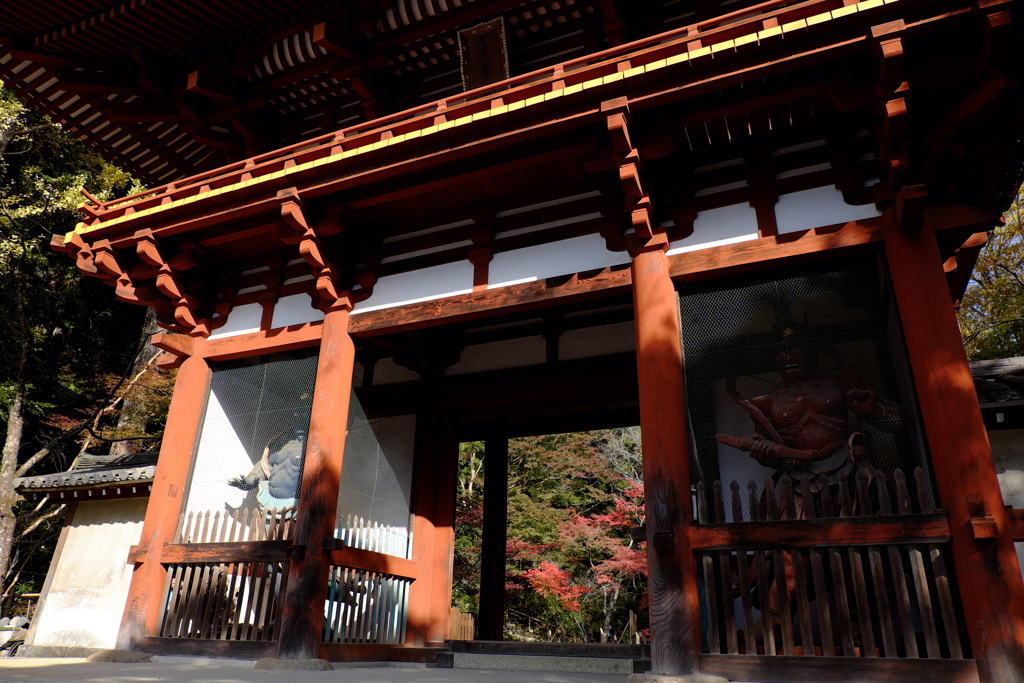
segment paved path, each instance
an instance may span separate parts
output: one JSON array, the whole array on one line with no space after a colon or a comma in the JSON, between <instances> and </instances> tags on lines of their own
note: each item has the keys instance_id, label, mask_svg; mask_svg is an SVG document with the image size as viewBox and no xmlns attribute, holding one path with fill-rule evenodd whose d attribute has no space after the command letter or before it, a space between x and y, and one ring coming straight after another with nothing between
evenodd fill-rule
<instances>
[{"instance_id":1,"label":"paved path","mask_svg":"<svg viewBox=\"0 0 1024 683\"><path fill-rule=\"evenodd\" d=\"M173 683L496 683L626 683L626 675L495 671L471 669L446 669L405 666L350 667L343 664L331 672L257 671L250 668L253 663L228 660L207 660L176 657L158 657L156 661L144 663L92 663L80 658L0 658L0 683L146 683L150 682Z\"/></svg>"}]
</instances>

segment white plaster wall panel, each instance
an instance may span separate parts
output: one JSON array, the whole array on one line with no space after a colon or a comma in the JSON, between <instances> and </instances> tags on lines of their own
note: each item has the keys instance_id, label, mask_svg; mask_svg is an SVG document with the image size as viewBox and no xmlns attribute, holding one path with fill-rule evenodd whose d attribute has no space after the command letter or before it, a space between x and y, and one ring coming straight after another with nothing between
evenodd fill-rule
<instances>
[{"instance_id":1,"label":"white plaster wall panel","mask_svg":"<svg viewBox=\"0 0 1024 683\"><path fill-rule=\"evenodd\" d=\"M41 610L35 616L35 631L30 645L45 647L79 647L114 649L134 567L125 562L130 546L139 543L148 497L115 500L81 501L70 524L60 558L50 570L52 579Z\"/></svg>"},{"instance_id":2,"label":"white plaster wall panel","mask_svg":"<svg viewBox=\"0 0 1024 683\"><path fill-rule=\"evenodd\" d=\"M1018 509L1024 509L1024 429L1012 429L992 431L988 433L999 483L1005 504ZM1024 578L1024 543L1015 543L1019 562L1022 569L1022 578Z\"/></svg>"},{"instance_id":3,"label":"white plaster wall panel","mask_svg":"<svg viewBox=\"0 0 1024 683\"><path fill-rule=\"evenodd\" d=\"M522 338L467 346L461 354L460 361L446 370L444 374L448 376L535 365L544 363L546 359L546 342L540 335Z\"/></svg>"},{"instance_id":4,"label":"white plaster wall panel","mask_svg":"<svg viewBox=\"0 0 1024 683\"><path fill-rule=\"evenodd\" d=\"M759 236L756 213L748 204L744 203L699 212L694 222L693 233L684 239L670 242L669 255L710 248L755 239Z\"/></svg>"},{"instance_id":5,"label":"white plaster wall panel","mask_svg":"<svg viewBox=\"0 0 1024 683\"><path fill-rule=\"evenodd\" d=\"M559 338L559 359L563 361L633 351L635 347L635 328L633 322L624 322L616 324L565 331Z\"/></svg>"},{"instance_id":6,"label":"white plaster wall panel","mask_svg":"<svg viewBox=\"0 0 1024 683\"><path fill-rule=\"evenodd\" d=\"M592 234L495 254L489 265L489 289L597 269L627 263L631 260L626 252L613 252L607 249L604 239L600 235Z\"/></svg>"},{"instance_id":7,"label":"white plaster wall panel","mask_svg":"<svg viewBox=\"0 0 1024 683\"><path fill-rule=\"evenodd\" d=\"M355 304L353 312L359 313L462 294L472 292L474 266L468 261L461 261L393 275L381 277L374 286L373 295L366 300Z\"/></svg>"},{"instance_id":8,"label":"white plaster wall panel","mask_svg":"<svg viewBox=\"0 0 1024 683\"><path fill-rule=\"evenodd\" d=\"M374 365L372 385L375 386L413 381L419 380L419 375L413 371L401 366L397 365L392 358L383 358Z\"/></svg>"},{"instance_id":9,"label":"white plaster wall panel","mask_svg":"<svg viewBox=\"0 0 1024 683\"><path fill-rule=\"evenodd\" d=\"M324 312L312 307L312 300L308 294L301 293L279 298L274 307L271 328L275 329L288 326L303 324L324 319Z\"/></svg>"},{"instance_id":10,"label":"white plaster wall panel","mask_svg":"<svg viewBox=\"0 0 1024 683\"><path fill-rule=\"evenodd\" d=\"M779 234L784 234L881 216L873 204L859 205L850 205L845 203L841 192L832 186L828 186L781 195L775 207L775 211Z\"/></svg>"},{"instance_id":11,"label":"white plaster wall panel","mask_svg":"<svg viewBox=\"0 0 1024 683\"><path fill-rule=\"evenodd\" d=\"M224 510L226 505L232 508L239 508L244 502L247 492L226 484L230 479L247 474L253 468L253 463L216 396L211 390L186 503L186 514L210 510L215 512Z\"/></svg>"},{"instance_id":12,"label":"white plaster wall panel","mask_svg":"<svg viewBox=\"0 0 1024 683\"><path fill-rule=\"evenodd\" d=\"M260 330L263 308L261 304L255 303L235 307L229 312L226 323L210 335L210 339L215 339L256 332Z\"/></svg>"}]
</instances>

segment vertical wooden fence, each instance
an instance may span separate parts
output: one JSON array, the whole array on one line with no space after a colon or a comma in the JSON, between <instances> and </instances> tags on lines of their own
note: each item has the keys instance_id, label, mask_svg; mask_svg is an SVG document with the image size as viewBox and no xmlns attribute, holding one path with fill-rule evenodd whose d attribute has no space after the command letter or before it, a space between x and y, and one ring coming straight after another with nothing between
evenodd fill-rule
<instances>
[{"instance_id":1,"label":"vertical wooden fence","mask_svg":"<svg viewBox=\"0 0 1024 683\"><path fill-rule=\"evenodd\" d=\"M774 680L797 680L840 660L849 671L870 680L874 671L883 680L892 666L918 668L921 673L951 674L956 681L976 678L976 668L969 656L947 561L949 534L948 521L932 502L930 484L919 467L911 485L899 469L890 478L880 471L865 472L830 483L825 477L795 481L784 475L777 483L769 478L761 489L749 481L744 492L734 480L726 494L717 480L710 488L698 484L698 522L693 533L702 593L702 671L745 680L774 670Z\"/></svg>"},{"instance_id":2,"label":"vertical wooden fence","mask_svg":"<svg viewBox=\"0 0 1024 683\"><path fill-rule=\"evenodd\" d=\"M475 636L475 618L473 614L463 612L456 607L451 607L450 617L449 640L473 640Z\"/></svg>"},{"instance_id":3,"label":"vertical wooden fence","mask_svg":"<svg viewBox=\"0 0 1024 683\"><path fill-rule=\"evenodd\" d=\"M176 543L165 546L162 560L168 569L166 599L159 633L159 637L220 640L275 641L287 581L288 559L293 552L290 539L293 521L291 511L273 512L207 512L180 517Z\"/></svg>"},{"instance_id":4,"label":"vertical wooden fence","mask_svg":"<svg viewBox=\"0 0 1024 683\"><path fill-rule=\"evenodd\" d=\"M328 643L401 643L405 641L409 586L411 581L405 578L350 567L334 566L331 570L328 588L324 629L322 640Z\"/></svg>"}]
</instances>

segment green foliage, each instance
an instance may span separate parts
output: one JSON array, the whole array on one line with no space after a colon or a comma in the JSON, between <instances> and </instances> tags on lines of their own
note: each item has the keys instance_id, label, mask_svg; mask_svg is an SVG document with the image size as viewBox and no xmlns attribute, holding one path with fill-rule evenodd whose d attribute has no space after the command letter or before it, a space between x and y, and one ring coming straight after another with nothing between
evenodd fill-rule
<instances>
[{"instance_id":1,"label":"green foliage","mask_svg":"<svg viewBox=\"0 0 1024 683\"><path fill-rule=\"evenodd\" d=\"M1019 192L1015 202L1004 215L1005 226L992 231L988 242L980 254L969 285L962 302L959 318L965 347L970 360L993 359L1024 355L1024 194Z\"/></svg>"},{"instance_id":2,"label":"green foliage","mask_svg":"<svg viewBox=\"0 0 1024 683\"><path fill-rule=\"evenodd\" d=\"M35 506L15 499L12 482L17 466L39 461L32 474L67 468L77 452L47 451L42 446L96 410L135 355L144 310L117 303L108 285L80 275L71 259L50 249L51 237L72 231L80 218L77 208L82 202L81 187L103 201L139 189L136 182L37 112L17 101L10 92L0 87L0 419L0 435L4 443L0 497L0 530L4 541L0 551L0 587L12 595L11 588L41 585L59 530L64 507ZM152 409L156 420L162 416L158 405Z\"/></svg>"},{"instance_id":3,"label":"green foliage","mask_svg":"<svg viewBox=\"0 0 1024 683\"><path fill-rule=\"evenodd\" d=\"M130 341L137 339L143 311L116 303L107 285L80 276L71 259L50 249L51 236L73 230L79 217L76 207L84 201L78 189L82 187L103 200L137 189L135 181L34 110L18 102L9 91L0 89L0 322L0 413L5 418L0 430L4 432L10 404L19 384L25 385L26 431L21 441L23 451L31 451L60 428L80 419L80 414L107 390L109 374L122 372L134 350ZM29 346L28 364L21 368L21 350Z\"/></svg>"},{"instance_id":4,"label":"green foliage","mask_svg":"<svg viewBox=\"0 0 1024 683\"><path fill-rule=\"evenodd\" d=\"M614 641L624 631L630 610L641 612L646 588L644 551L630 540L629 528L643 523L642 490L638 482L639 429L610 432L579 433L520 438L509 440L508 520L506 554L506 632L511 636L544 639L562 636L574 640L597 641L602 630ZM481 482L482 466L472 464L482 457L483 443L462 444L456 530L456 547L453 604L464 611L475 612L479 593L479 563L483 501L487 488L486 479ZM471 487L465 484L471 475L478 483Z\"/></svg>"}]
</instances>

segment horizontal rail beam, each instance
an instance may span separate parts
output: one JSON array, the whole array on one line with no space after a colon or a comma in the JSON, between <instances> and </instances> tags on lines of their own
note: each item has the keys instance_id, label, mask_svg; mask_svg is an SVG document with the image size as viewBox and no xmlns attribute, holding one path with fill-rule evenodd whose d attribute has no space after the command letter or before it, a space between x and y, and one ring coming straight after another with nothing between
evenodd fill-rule
<instances>
[{"instance_id":1,"label":"horizontal rail beam","mask_svg":"<svg viewBox=\"0 0 1024 683\"><path fill-rule=\"evenodd\" d=\"M775 521L771 522L743 522L720 524L692 525L690 531L691 546L696 550L731 550L782 549L815 547L934 543L942 543L950 540L950 529L944 513L922 515L856 517L836 519Z\"/></svg>"},{"instance_id":2,"label":"horizontal rail beam","mask_svg":"<svg viewBox=\"0 0 1024 683\"><path fill-rule=\"evenodd\" d=\"M201 543L179 544L165 543L160 556L161 563L232 563L285 561L304 557L305 547L300 545L293 545L291 541L253 541L233 543ZM129 562L133 561L130 553Z\"/></svg>"},{"instance_id":3,"label":"horizontal rail beam","mask_svg":"<svg viewBox=\"0 0 1024 683\"><path fill-rule=\"evenodd\" d=\"M406 579L417 580L420 576L419 562L399 557L357 548L343 547L325 551L333 565L374 572Z\"/></svg>"}]
</instances>

